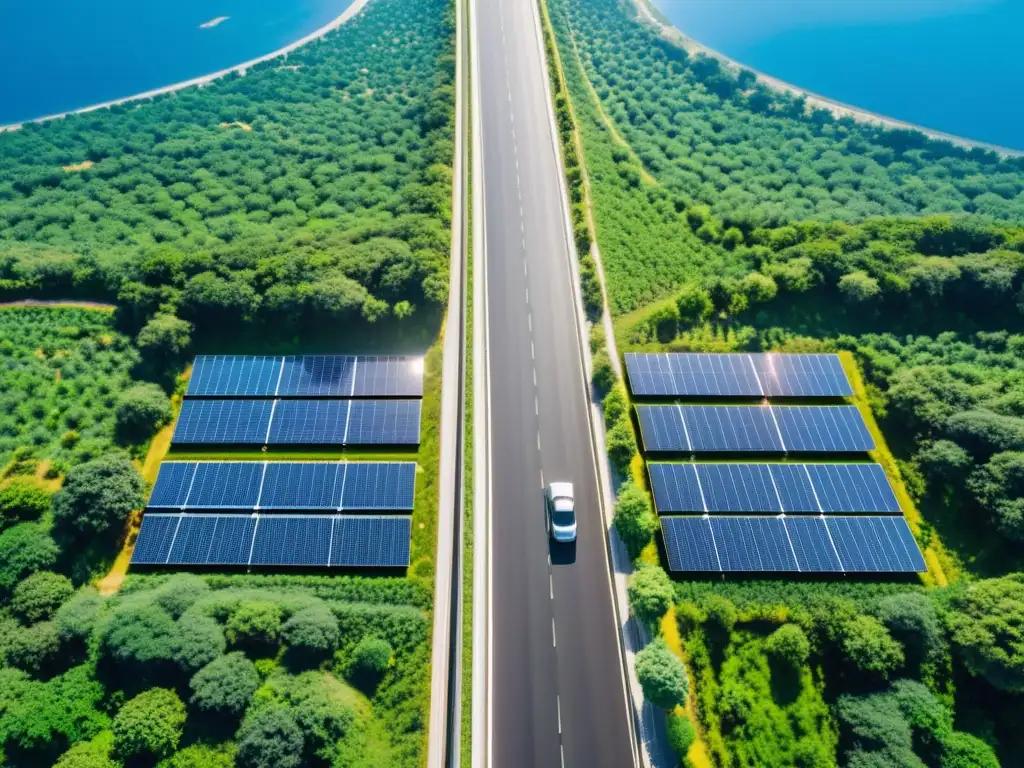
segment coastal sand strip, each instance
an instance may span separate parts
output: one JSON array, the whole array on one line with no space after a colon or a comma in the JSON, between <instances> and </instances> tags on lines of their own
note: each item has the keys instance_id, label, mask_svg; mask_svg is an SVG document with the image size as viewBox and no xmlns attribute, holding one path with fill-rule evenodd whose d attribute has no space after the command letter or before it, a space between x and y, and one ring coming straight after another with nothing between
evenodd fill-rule
<instances>
[{"instance_id":1,"label":"coastal sand strip","mask_svg":"<svg viewBox=\"0 0 1024 768\"><path fill-rule=\"evenodd\" d=\"M1018 157L1024 156L1024 152L939 131L886 116L828 98L773 77L743 64L692 39L666 21L653 5L651 0L632 0L639 14L645 22L656 28L663 38L681 47L693 56L700 53L713 57L732 68L746 69L754 73L760 82L773 90L788 93L796 97L804 97L809 106L829 110L837 120L847 116L858 122L876 124L891 129L910 130L922 133L932 139L943 140L968 149L978 148L992 151L1004 156Z\"/></svg>"},{"instance_id":2,"label":"coastal sand strip","mask_svg":"<svg viewBox=\"0 0 1024 768\"><path fill-rule=\"evenodd\" d=\"M42 122L61 118L70 115L90 112L138 100L150 99L160 95L170 93L194 86L202 86L232 73L237 72L244 75L247 69L255 65L287 54L308 43L321 38L339 27L359 13L371 0L354 0L341 15L317 30L290 44L272 52L229 68L163 87L65 112L33 119L22 123L0 126L0 133L19 129L23 124Z\"/></svg>"}]
</instances>

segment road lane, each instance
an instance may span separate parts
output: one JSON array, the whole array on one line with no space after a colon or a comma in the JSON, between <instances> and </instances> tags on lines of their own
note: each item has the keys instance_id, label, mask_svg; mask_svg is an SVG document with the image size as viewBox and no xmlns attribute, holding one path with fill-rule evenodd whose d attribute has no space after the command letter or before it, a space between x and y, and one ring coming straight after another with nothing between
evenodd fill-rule
<instances>
[{"instance_id":1,"label":"road lane","mask_svg":"<svg viewBox=\"0 0 1024 768\"><path fill-rule=\"evenodd\" d=\"M492 583L491 588L492 634L491 727L493 764L499 768L529 766L628 766L634 763L601 516L576 315L575 292L568 260L558 163L554 153L543 63L532 0L480 0L475 4L482 140L483 193L490 394ZM544 528L542 482L567 479L576 485L580 538L575 548L550 550Z\"/></svg>"}]
</instances>

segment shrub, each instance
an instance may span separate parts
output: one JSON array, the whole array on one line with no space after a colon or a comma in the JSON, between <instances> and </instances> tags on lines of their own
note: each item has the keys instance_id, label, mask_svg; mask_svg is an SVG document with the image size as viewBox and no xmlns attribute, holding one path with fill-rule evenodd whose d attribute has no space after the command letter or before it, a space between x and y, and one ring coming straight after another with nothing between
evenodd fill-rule
<instances>
[{"instance_id":1,"label":"shrub","mask_svg":"<svg viewBox=\"0 0 1024 768\"><path fill-rule=\"evenodd\" d=\"M162 688L152 688L127 701L118 712L113 721L114 747L116 753L123 761L135 758L158 759L167 757L175 751L182 736L186 717L185 707L174 691Z\"/></svg>"},{"instance_id":2,"label":"shrub","mask_svg":"<svg viewBox=\"0 0 1024 768\"><path fill-rule=\"evenodd\" d=\"M225 744L211 745L200 743L191 745L177 752L171 757L158 764L158 768L235 768L236 746L230 742Z\"/></svg>"},{"instance_id":3,"label":"shrub","mask_svg":"<svg viewBox=\"0 0 1024 768\"><path fill-rule=\"evenodd\" d=\"M330 656L337 648L340 637L337 619L326 606L319 605L303 609L294 614L283 626L282 633L291 655L304 663L314 663Z\"/></svg>"},{"instance_id":4,"label":"shrub","mask_svg":"<svg viewBox=\"0 0 1024 768\"><path fill-rule=\"evenodd\" d=\"M355 672L381 675L393 664L394 650L386 640L375 636L366 636L353 648L351 667Z\"/></svg>"},{"instance_id":5,"label":"shrub","mask_svg":"<svg viewBox=\"0 0 1024 768\"><path fill-rule=\"evenodd\" d=\"M60 638L55 622L45 621L21 628L12 634L7 641L6 659L13 666L37 675L57 665L60 653Z\"/></svg>"},{"instance_id":6,"label":"shrub","mask_svg":"<svg viewBox=\"0 0 1024 768\"><path fill-rule=\"evenodd\" d=\"M651 507L647 493L628 480L619 490L614 519L615 526L631 557L635 558L651 540L658 526L657 518Z\"/></svg>"},{"instance_id":7,"label":"shrub","mask_svg":"<svg viewBox=\"0 0 1024 768\"><path fill-rule=\"evenodd\" d=\"M727 598L721 595L709 594L702 599L700 605L705 617L705 621L727 636L732 631L738 619L738 612L734 604Z\"/></svg>"},{"instance_id":8,"label":"shrub","mask_svg":"<svg viewBox=\"0 0 1024 768\"><path fill-rule=\"evenodd\" d=\"M674 587L666 572L659 565L644 565L635 571L630 577L628 589L630 607L637 618L649 627L654 627L671 605L674 598Z\"/></svg>"},{"instance_id":9,"label":"shrub","mask_svg":"<svg viewBox=\"0 0 1024 768\"><path fill-rule=\"evenodd\" d=\"M804 632L797 624L787 623L775 630L768 638L765 645L765 650L772 656L794 668L802 667L808 660L810 653L810 644Z\"/></svg>"},{"instance_id":10,"label":"shrub","mask_svg":"<svg viewBox=\"0 0 1024 768\"><path fill-rule=\"evenodd\" d=\"M66 530L88 537L100 535L119 530L133 510L141 508L146 503L143 495L144 485L143 480L128 458L121 454L109 454L72 468L65 479L63 487L53 496L53 514L56 523Z\"/></svg>"},{"instance_id":11,"label":"shrub","mask_svg":"<svg viewBox=\"0 0 1024 768\"><path fill-rule=\"evenodd\" d=\"M841 647L846 657L857 669L884 677L904 663L904 654L902 648L889 634L885 627L874 616L858 615L843 624L842 632Z\"/></svg>"},{"instance_id":12,"label":"shrub","mask_svg":"<svg viewBox=\"0 0 1024 768\"><path fill-rule=\"evenodd\" d=\"M630 464L636 452L636 448L631 427L628 418L624 415L607 433L606 449L613 465L621 477L628 477Z\"/></svg>"},{"instance_id":13,"label":"shrub","mask_svg":"<svg viewBox=\"0 0 1024 768\"><path fill-rule=\"evenodd\" d=\"M963 732L951 732L945 739L942 745L942 753L939 764L940 768L999 768L1000 763L993 749L982 740L970 734Z\"/></svg>"},{"instance_id":14,"label":"shrub","mask_svg":"<svg viewBox=\"0 0 1024 768\"><path fill-rule=\"evenodd\" d=\"M602 402L603 410L603 415L606 427L610 427L627 415L627 410L628 406L626 397L621 387L617 386L613 386L605 396Z\"/></svg>"},{"instance_id":15,"label":"shrub","mask_svg":"<svg viewBox=\"0 0 1024 768\"><path fill-rule=\"evenodd\" d=\"M190 702L202 712L231 717L241 717L253 695L259 686L260 680L254 665L241 652L234 652L219 657L202 668L191 678L190 685L193 693Z\"/></svg>"},{"instance_id":16,"label":"shrub","mask_svg":"<svg viewBox=\"0 0 1024 768\"><path fill-rule=\"evenodd\" d=\"M11 604L11 611L27 623L34 623L41 620L52 618L57 609L73 594L74 590L71 581L62 575L47 571L40 571L31 575L15 587Z\"/></svg>"},{"instance_id":17,"label":"shrub","mask_svg":"<svg viewBox=\"0 0 1024 768\"><path fill-rule=\"evenodd\" d=\"M680 318L680 322L693 326L701 325L711 314L713 310L713 304L709 292L699 284L690 282L684 285L676 296L676 303Z\"/></svg>"},{"instance_id":18,"label":"shrub","mask_svg":"<svg viewBox=\"0 0 1024 768\"><path fill-rule=\"evenodd\" d=\"M592 361L593 365L592 380L594 386L598 394L602 397L611 390L615 383L616 379L614 370L609 357L606 352L602 349L595 354Z\"/></svg>"},{"instance_id":19,"label":"shrub","mask_svg":"<svg viewBox=\"0 0 1024 768\"><path fill-rule=\"evenodd\" d=\"M645 696L654 705L664 709L670 709L685 702L689 689L689 683L684 665L669 649L660 637L649 644L636 655L636 672Z\"/></svg>"},{"instance_id":20,"label":"shrub","mask_svg":"<svg viewBox=\"0 0 1024 768\"><path fill-rule=\"evenodd\" d=\"M663 344L673 341L679 333L680 315L679 310L675 303L669 303L659 307L650 314L647 321L649 326L652 330L656 339Z\"/></svg>"},{"instance_id":21,"label":"shrub","mask_svg":"<svg viewBox=\"0 0 1024 768\"><path fill-rule=\"evenodd\" d=\"M56 563L58 548L54 540L40 524L28 522L16 525L0 533L0 592L7 592L14 588L18 582L30 574L42 569L50 568Z\"/></svg>"},{"instance_id":22,"label":"shrub","mask_svg":"<svg viewBox=\"0 0 1024 768\"><path fill-rule=\"evenodd\" d=\"M261 710L246 718L236 736L238 747L237 764L242 768L298 768L302 762L304 739L293 714L287 709L280 707L272 707Z\"/></svg>"},{"instance_id":23,"label":"shrub","mask_svg":"<svg viewBox=\"0 0 1024 768\"><path fill-rule=\"evenodd\" d=\"M667 733L669 744L681 761L685 759L697 735L693 724L687 715L673 712L667 716Z\"/></svg>"},{"instance_id":24,"label":"shrub","mask_svg":"<svg viewBox=\"0 0 1024 768\"><path fill-rule=\"evenodd\" d=\"M882 598L875 612L877 617L887 628L895 639L899 642L919 660L922 660L941 647L943 643L942 628L935 608L928 596L920 592L902 592Z\"/></svg>"},{"instance_id":25,"label":"shrub","mask_svg":"<svg viewBox=\"0 0 1024 768\"><path fill-rule=\"evenodd\" d=\"M15 477L0 489L0 529L21 521L38 519L50 508L51 494L31 480Z\"/></svg>"},{"instance_id":26,"label":"shrub","mask_svg":"<svg viewBox=\"0 0 1024 768\"><path fill-rule=\"evenodd\" d=\"M951 639L972 674L983 678L997 689L1010 692L1024 692L1024 584L1017 576L979 581L969 585L951 599L947 622Z\"/></svg>"},{"instance_id":27,"label":"shrub","mask_svg":"<svg viewBox=\"0 0 1024 768\"><path fill-rule=\"evenodd\" d=\"M210 591L210 587L202 577L194 574L179 573L171 576L157 588L148 593L147 597L174 618L179 618L198 600Z\"/></svg>"},{"instance_id":28,"label":"shrub","mask_svg":"<svg viewBox=\"0 0 1024 768\"><path fill-rule=\"evenodd\" d=\"M171 657L186 675L191 675L224 653L226 644L223 630L217 621L203 614L187 613L176 622L171 640Z\"/></svg>"},{"instance_id":29,"label":"shrub","mask_svg":"<svg viewBox=\"0 0 1024 768\"><path fill-rule=\"evenodd\" d=\"M118 440L123 443L130 444L145 442L161 427L170 422L173 416L170 400L159 386L150 383L136 384L122 393L115 411L115 428Z\"/></svg>"},{"instance_id":30,"label":"shrub","mask_svg":"<svg viewBox=\"0 0 1024 768\"><path fill-rule=\"evenodd\" d=\"M85 588L74 595L57 610L55 617L55 621L62 644L75 646L71 649L73 653L84 649L89 638L94 630L103 600L92 588Z\"/></svg>"},{"instance_id":31,"label":"shrub","mask_svg":"<svg viewBox=\"0 0 1024 768\"><path fill-rule=\"evenodd\" d=\"M278 644L281 631L281 608L275 604L268 602L247 601L240 603L227 620L227 636L232 646L243 648L259 654L272 653Z\"/></svg>"}]
</instances>

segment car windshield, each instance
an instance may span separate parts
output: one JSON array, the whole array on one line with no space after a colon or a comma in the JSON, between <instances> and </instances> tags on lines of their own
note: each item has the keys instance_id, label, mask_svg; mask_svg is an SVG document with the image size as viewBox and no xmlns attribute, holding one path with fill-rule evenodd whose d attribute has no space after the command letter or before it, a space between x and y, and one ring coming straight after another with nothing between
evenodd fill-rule
<instances>
[{"instance_id":1,"label":"car windshield","mask_svg":"<svg viewBox=\"0 0 1024 768\"><path fill-rule=\"evenodd\" d=\"M560 527L571 526L575 521L575 517L573 511L569 510L561 510L555 509L552 513L552 523Z\"/></svg>"}]
</instances>

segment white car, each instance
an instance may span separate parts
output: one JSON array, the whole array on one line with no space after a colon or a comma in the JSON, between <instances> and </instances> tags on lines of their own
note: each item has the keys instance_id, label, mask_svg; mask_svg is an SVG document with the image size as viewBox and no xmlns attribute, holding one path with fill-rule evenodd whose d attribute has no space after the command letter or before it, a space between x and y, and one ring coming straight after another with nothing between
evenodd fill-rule
<instances>
[{"instance_id":1,"label":"white car","mask_svg":"<svg viewBox=\"0 0 1024 768\"><path fill-rule=\"evenodd\" d=\"M577 536L577 522L574 507L574 496L573 485L568 482L553 482L548 485L545 493L546 505L546 523L549 534L554 541L561 543L570 543L575 541Z\"/></svg>"}]
</instances>

